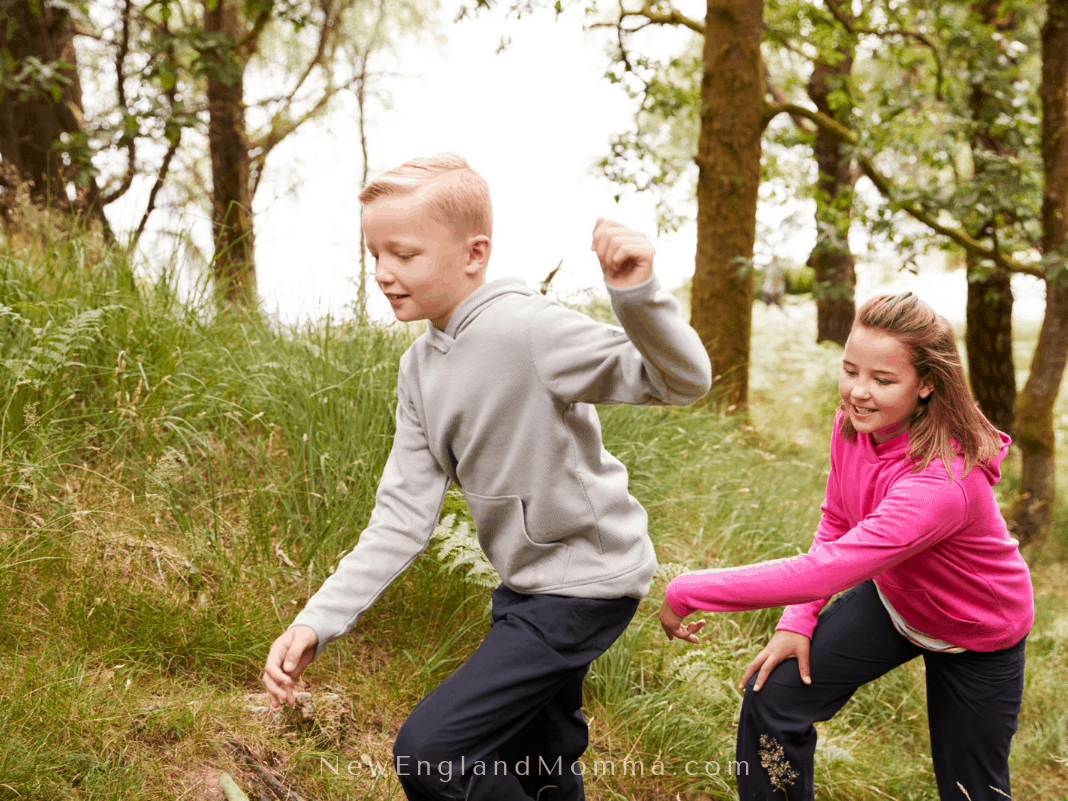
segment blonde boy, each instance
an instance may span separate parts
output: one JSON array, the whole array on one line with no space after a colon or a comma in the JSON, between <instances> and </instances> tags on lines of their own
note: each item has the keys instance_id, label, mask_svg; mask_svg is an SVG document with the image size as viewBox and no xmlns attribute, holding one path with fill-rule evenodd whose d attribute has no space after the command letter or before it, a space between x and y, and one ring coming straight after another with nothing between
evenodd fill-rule
<instances>
[{"instance_id":1,"label":"blonde boy","mask_svg":"<svg viewBox=\"0 0 1068 801\"><path fill-rule=\"evenodd\" d=\"M492 217L487 184L461 157L449 156L411 161L376 178L361 194L363 229L376 264L375 279L400 321L429 320L426 331L401 358L394 444L380 483L371 520L354 548L270 649L263 678L274 706L293 702L294 682L328 642L347 633L387 587L427 547L449 485L456 482L465 494L483 550L500 575L489 633L469 660L416 706L394 742L395 768L408 799L583 799L582 779L576 763L589 742L581 708L583 679L590 663L618 638L647 592L656 563L643 508L627 492L627 470L603 448L594 403L687 404L701 397L710 387L710 363L696 333L679 318L676 301L661 291L653 272L653 248L645 237L615 223L597 220L592 239L621 328L599 324L532 291L517 279L484 280L491 249Z\"/></svg>"}]
</instances>

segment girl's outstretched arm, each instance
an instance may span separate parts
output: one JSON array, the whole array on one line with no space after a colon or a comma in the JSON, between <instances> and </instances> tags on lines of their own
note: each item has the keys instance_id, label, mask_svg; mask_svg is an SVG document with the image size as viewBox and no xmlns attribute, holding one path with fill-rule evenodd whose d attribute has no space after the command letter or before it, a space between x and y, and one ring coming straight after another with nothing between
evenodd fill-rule
<instances>
[{"instance_id":1,"label":"girl's outstretched arm","mask_svg":"<svg viewBox=\"0 0 1068 801\"><path fill-rule=\"evenodd\" d=\"M682 618L675 613L665 598L660 611L660 622L669 640L677 638L696 644L700 641L696 635L705 625L705 620L696 621L688 624L684 623Z\"/></svg>"}]
</instances>

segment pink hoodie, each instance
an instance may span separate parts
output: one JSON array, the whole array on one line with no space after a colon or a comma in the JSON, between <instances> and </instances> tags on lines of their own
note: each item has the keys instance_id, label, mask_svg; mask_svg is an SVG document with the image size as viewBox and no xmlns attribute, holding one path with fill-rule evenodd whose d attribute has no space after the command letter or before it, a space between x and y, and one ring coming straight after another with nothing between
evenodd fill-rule
<instances>
[{"instance_id":1,"label":"pink hoodie","mask_svg":"<svg viewBox=\"0 0 1068 801\"><path fill-rule=\"evenodd\" d=\"M863 432L852 443L839 436L843 418L840 412L835 421L831 445L831 469L821 518L809 553L736 568L701 570L678 577L667 587L667 599L672 609L683 618L698 609L736 611L789 604L776 627L812 637L818 614L833 595L874 577L883 594L907 623L928 635L969 650L990 651L1015 645L1030 629L1035 615L1029 569L1020 554L1017 542L1009 537L991 488L1000 478L1000 463L1008 452L1009 438L1002 433L1003 446L994 463L976 466L962 479L963 459L953 461L953 481L939 458L917 473L906 456L909 440L906 432L880 445Z\"/></svg>"}]
</instances>

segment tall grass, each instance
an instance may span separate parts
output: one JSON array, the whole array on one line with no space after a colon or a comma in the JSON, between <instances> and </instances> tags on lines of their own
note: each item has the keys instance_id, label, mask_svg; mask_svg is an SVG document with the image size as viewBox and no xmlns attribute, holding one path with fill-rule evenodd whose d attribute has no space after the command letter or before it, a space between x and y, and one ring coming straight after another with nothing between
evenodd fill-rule
<instances>
[{"instance_id":1,"label":"tall grass","mask_svg":"<svg viewBox=\"0 0 1068 801\"><path fill-rule=\"evenodd\" d=\"M228 742L237 742L309 798L404 798L388 766L391 742L408 709L470 654L487 627L491 575L479 560L461 494L449 492L444 521L429 549L387 592L350 636L332 645L304 677L318 709L312 724L266 713L259 677L267 647L355 541L367 520L392 435L397 360L411 339L404 331L325 322L281 331L253 315L223 314L196 300L180 299L167 277L136 287L127 264L112 254L95 257L74 241L41 258L0 254L0 605L0 798L209 798L223 770L248 781ZM785 321L756 328L753 418L729 419L695 409L605 408L601 413L607 447L629 467L632 493L645 505L662 566L630 629L591 669L586 687L592 746L584 760L590 799L656 799L697 792L728 799L734 793L734 724L740 699L734 685L775 624L777 610L710 616L701 647L665 642L655 615L668 579L682 570L783 556L808 548L826 481L826 435L833 412L833 352L808 345ZM835 719L820 726L819 797L831 799L932 798L922 673L916 664L863 688ZM1052 798L1068 781L1068 701L1061 679L1067 669L1064 566L1048 553L1036 575L1040 613L1029 647L1028 691L1013 759L1019 798Z\"/></svg>"}]
</instances>

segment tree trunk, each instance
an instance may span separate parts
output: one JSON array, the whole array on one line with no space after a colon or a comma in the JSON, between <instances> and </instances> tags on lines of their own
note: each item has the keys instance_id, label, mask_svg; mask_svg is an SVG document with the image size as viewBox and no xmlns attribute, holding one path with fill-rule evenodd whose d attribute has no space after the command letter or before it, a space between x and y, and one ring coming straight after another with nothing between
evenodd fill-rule
<instances>
[{"instance_id":1,"label":"tree trunk","mask_svg":"<svg viewBox=\"0 0 1068 801\"><path fill-rule=\"evenodd\" d=\"M1012 348L1012 320L1013 296L1008 273L1000 269L987 279L976 281L968 280L965 343L969 367L969 377L973 394L985 416L1000 430L1013 437L1015 419L1017 390ZM972 274L975 268L974 255L966 254L967 273Z\"/></svg>"},{"instance_id":2,"label":"tree trunk","mask_svg":"<svg viewBox=\"0 0 1068 801\"><path fill-rule=\"evenodd\" d=\"M205 5L205 30L209 33L222 33L231 43L231 49L218 57L209 72L207 90L209 117L208 131L212 170L212 219L215 248L212 264L217 299L220 305L253 306L256 300L256 283L250 187L250 155L247 140L243 94L243 64L236 51L236 44L242 34L239 6L235 0L208 0Z\"/></svg>"},{"instance_id":3,"label":"tree trunk","mask_svg":"<svg viewBox=\"0 0 1068 801\"><path fill-rule=\"evenodd\" d=\"M1042 151L1045 182L1042 207L1042 252L1048 261L1046 308L1028 379L1018 401L1016 433L1023 457L1023 468L1018 497L1011 514L1014 530L1024 544L1042 538L1051 524L1055 489L1055 447L1053 408L1064 374L1068 351L1068 268L1065 256L1065 241L1068 234L1068 0L1047 0L1047 19L1042 28L1042 73L1040 93L1042 108Z\"/></svg>"},{"instance_id":4,"label":"tree trunk","mask_svg":"<svg viewBox=\"0 0 1068 801\"><path fill-rule=\"evenodd\" d=\"M972 392L986 417L999 429L1012 436L1014 432L1017 390L1012 349L1012 319L1013 297L1009 275L1001 268L987 277L977 281L975 255L966 253L966 271L968 276L965 342ZM1010 155L1010 151L1003 136L995 132L995 122L1003 113L1013 117L1013 109L997 96L985 79L989 65L996 63L998 43L987 37L985 26L993 27L999 33L1006 34L1016 30L1016 13L999 15L1001 0L978 0L974 6L974 14L984 27L980 43L991 51L979 54L972 68L973 78L969 102L973 126L971 140L975 166L974 180L981 186L988 156ZM979 223L976 238L996 231L996 220L987 218ZM987 206L998 209L998 202L993 199Z\"/></svg>"},{"instance_id":5,"label":"tree trunk","mask_svg":"<svg viewBox=\"0 0 1068 801\"><path fill-rule=\"evenodd\" d=\"M68 149L63 140L65 134L80 139L83 133L81 88L73 39L74 31L68 8L59 4L14 0L0 8L0 152L4 167L0 187L10 193L18 182L29 183L30 199L39 206L72 215L78 222L93 221L110 233L100 202L100 189L92 176L75 182L75 199L68 198L67 186L89 165L77 163L77 155L71 154L73 163L65 164L63 156ZM24 72L34 59L44 67L36 74ZM1 209L11 201L0 201Z\"/></svg>"},{"instance_id":6,"label":"tree trunk","mask_svg":"<svg viewBox=\"0 0 1068 801\"><path fill-rule=\"evenodd\" d=\"M730 412L747 412L749 359L753 295L752 259L756 230L756 209L760 176L761 138L764 126L764 81L760 48L763 20L763 0L708 0L701 89L702 108L696 160L699 170L697 186L697 252L691 299L691 323L700 336L711 359L714 377L713 396Z\"/></svg>"},{"instance_id":7,"label":"tree trunk","mask_svg":"<svg viewBox=\"0 0 1068 801\"><path fill-rule=\"evenodd\" d=\"M817 309L817 342L831 341L845 346L855 314L855 259L849 248L848 238L853 202L853 182L849 156L844 153L841 138L818 126L813 147L819 171L816 196L817 240L809 260L814 268L816 282L814 293ZM806 90L819 111L849 127L852 103L830 103L832 93L847 92L854 54L852 46L844 46L838 49L839 57L835 64L816 62Z\"/></svg>"}]
</instances>

